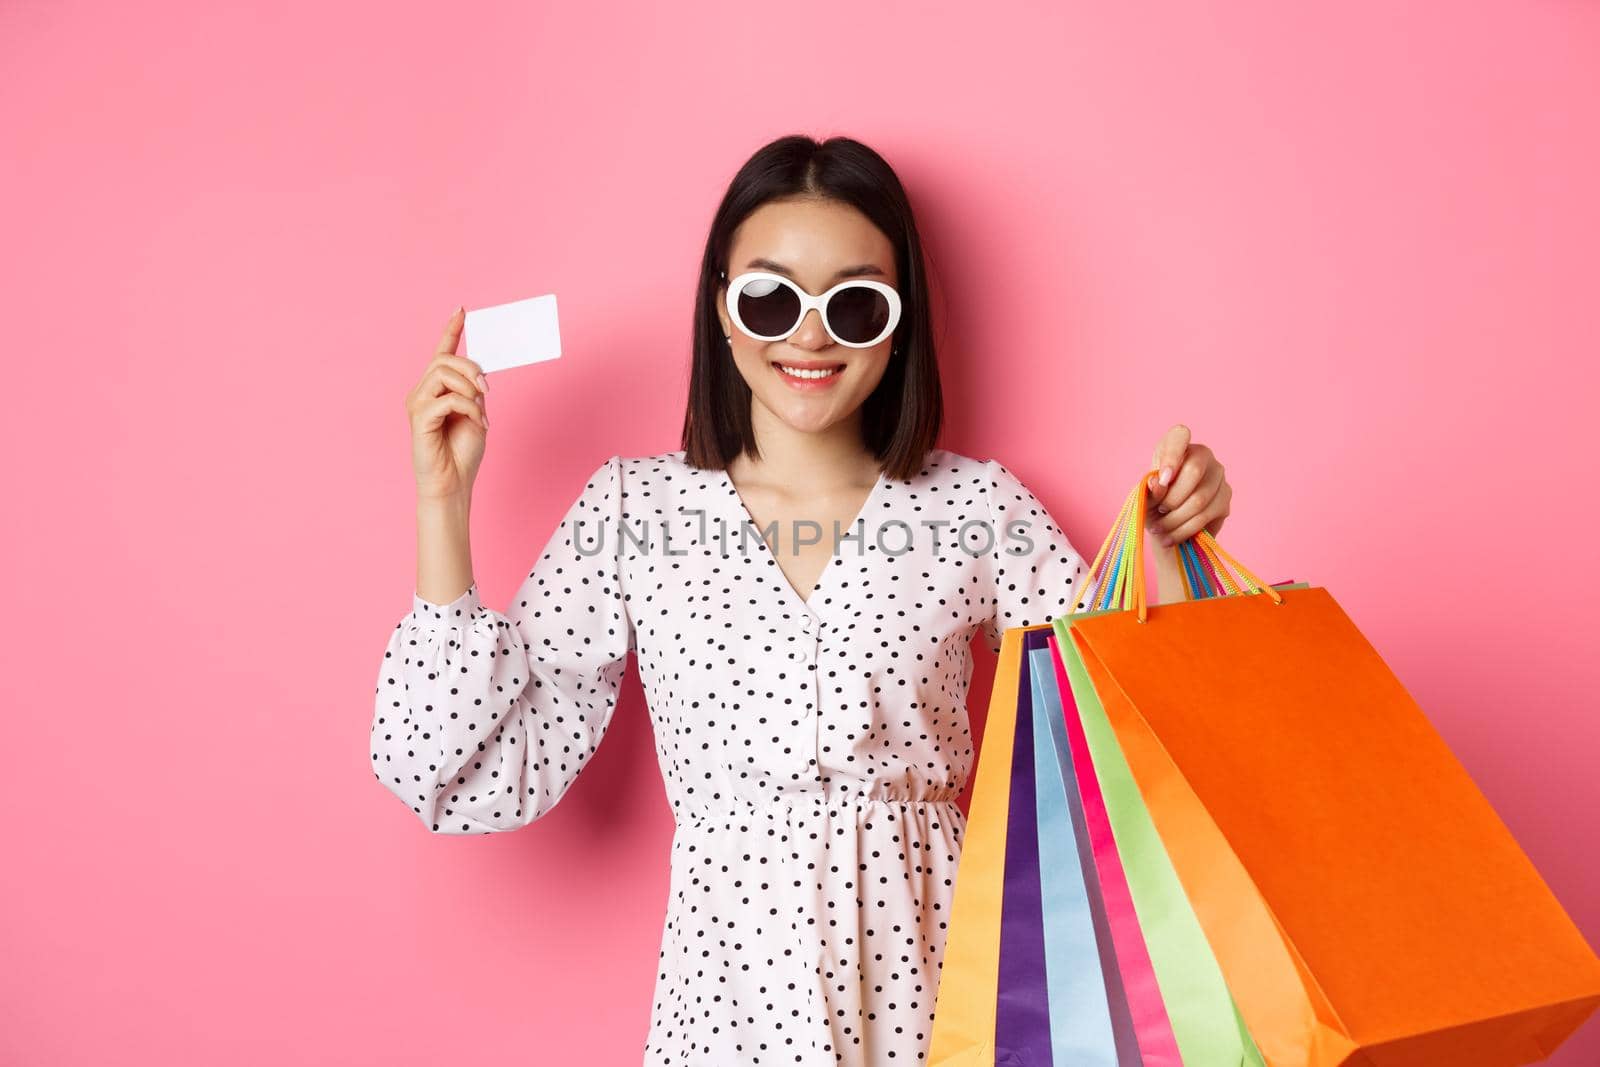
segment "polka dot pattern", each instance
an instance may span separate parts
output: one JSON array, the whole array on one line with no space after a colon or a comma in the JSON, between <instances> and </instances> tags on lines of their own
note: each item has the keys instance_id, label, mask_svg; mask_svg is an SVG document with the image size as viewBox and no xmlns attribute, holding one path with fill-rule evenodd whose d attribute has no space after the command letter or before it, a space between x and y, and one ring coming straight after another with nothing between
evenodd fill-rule
<instances>
[{"instance_id":1,"label":"polka dot pattern","mask_svg":"<svg viewBox=\"0 0 1600 1067\"><path fill-rule=\"evenodd\" d=\"M370 750L374 775L435 834L516 830L551 810L586 766L608 729L630 651L638 664L667 797L675 817L668 898L644 1062L648 1065L874 1065L925 1062L965 819L956 804L976 761L966 708L974 636L997 651L1001 630L1067 614L1087 567L1040 502L1005 466L936 448L909 481L881 477L808 598L798 596L753 526L726 472L689 466L682 451L607 460L593 472L504 613L483 606L476 584L447 605L419 597L391 633L377 682Z\"/></svg>"}]
</instances>

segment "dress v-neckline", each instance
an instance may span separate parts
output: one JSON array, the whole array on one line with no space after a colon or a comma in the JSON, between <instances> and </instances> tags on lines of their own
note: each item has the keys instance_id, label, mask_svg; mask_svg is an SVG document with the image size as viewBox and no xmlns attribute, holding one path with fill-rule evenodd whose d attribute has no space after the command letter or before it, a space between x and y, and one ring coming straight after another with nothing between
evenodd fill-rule
<instances>
[{"instance_id":1,"label":"dress v-neckline","mask_svg":"<svg viewBox=\"0 0 1600 1067\"><path fill-rule=\"evenodd\" d=\"M808 614L816 615L812 602L828 576L841 559L837 545L828 558L808 594L802 597L782 569L775 555L761 533L761 527L749 510L727 470L718 467L718 476L729 494L734 508L755 531L763 554L777 574L777 580L784 594ZM842 532L852 530L866 516L888 479L886 470L880 468L878 475L855 516L842 528ZM860 533L864 539L867 535L864 527ZM824 531L824 536L832 536L831 531Z\"/></svg>"}]
</instances>

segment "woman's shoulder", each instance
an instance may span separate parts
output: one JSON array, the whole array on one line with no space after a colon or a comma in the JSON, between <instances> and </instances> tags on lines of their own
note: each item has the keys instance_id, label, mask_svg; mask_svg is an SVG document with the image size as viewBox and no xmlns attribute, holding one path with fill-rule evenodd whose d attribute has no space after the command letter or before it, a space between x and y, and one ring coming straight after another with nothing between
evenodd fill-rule
<instances>
[{"instance_id":1,"label":"woman's shoulder","mask_svg":"<svg viewBox=\"0 0 1600 1067\"><path fill-rule=\"evenodd\" d=\"M696 469L688 464L685 459L686 454L682 449L648 454L629 455L618 453L607 454L600 453L589 461L593 471L597 474L614 470L621 475L644 478L654 475L672 476L682 471L692 471Z\"/></svg>"},{"instance_id":2,"label":"woman's shoulder","mask_svg":"<svg viewBox=\"0 0 1600 1067\"><path fill-rule=\"evenodd\" d=\"M1006 487L1014 478L1008 468L997 459L966 454L943 448L933 448L927 453L918 478L933 484L956 484L977 487L987 492L997 487Z\"/></svg>"},{"instance_id":3,"label":"woman's shoulder","mask_svg":"<svg viewBox=\"0 0 1600 1067\"><path fill-rule=\"evenodd\" d=\"M713 469L695 467L687 461L685 449L677 449L645 454L613 454L600 463L597 473L606 473L616 481L625 496L631 496L634 500L653 499L660 496L679 498L686 491L704 492L715 488L720 471Z\"/></svg>"},{"instance_id":4,"label":"woman's shoulder","mask_svg":"<svg viewBox=\"0 0 1600 1067\"><path fill-rule=\"evenodd\" d=\"M670 476L682 471L694 470L685 459L685 450L679 449L648 454L628 455L617 455L613 457L626 472L639 477L664 474Z\"/></svg>"},{"instance_id":5,"label":"woman's shoulder","mask_svg":"<svg viewBox=\"0 0 1600 1067\"><path fill-rule=\"evenodd\" d=\"M922 472L923 476L936 475L941 473L980 474L986 470L990 460L958 452L948 449L935 447L926 452Z\"/></svg>"},{"instance_id":6,"label":"woman's shoulder","mask_svg":"<svg viewBox=\"0 0 1600 1067\"><path fill-rule=\"evenodd\" d=\"M928 461L924 466L923 477L933 476L940 480L930 484L961 490L960 497L965 505L974 508L983 506L993 515L1009 514L1014 511L1048 513L1028 483L999 458L973 456L940 449L930 452Z\"/></svg>"}]
</instances>

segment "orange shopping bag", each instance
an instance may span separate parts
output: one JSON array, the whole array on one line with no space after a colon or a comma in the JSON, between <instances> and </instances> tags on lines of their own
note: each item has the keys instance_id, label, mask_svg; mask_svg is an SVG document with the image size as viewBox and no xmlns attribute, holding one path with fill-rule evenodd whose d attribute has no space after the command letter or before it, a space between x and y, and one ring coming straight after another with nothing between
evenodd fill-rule
<instances>
[{"instance_id":1,"label":"orange shopping bag","mask_svg":"<svg viewBox=\"0 0 1600 1067\"><path fill-rule=\"evenodd\" d=\"M1326 589L1266 587L1203 532L1195 542L1229 595L1146 607L1140 530L1148 474L1141 478L1090 571L1092 580L1120 532L1127 566L1111 581L1132 581L1136 609L1055 621L1056 633L1079 654L1152 818L1253 1038L1270 1067L1502 1067L1544 1059L1600 1005L1600 961L1513 837L1406 689Z\"/></svg>"}]
</instances>

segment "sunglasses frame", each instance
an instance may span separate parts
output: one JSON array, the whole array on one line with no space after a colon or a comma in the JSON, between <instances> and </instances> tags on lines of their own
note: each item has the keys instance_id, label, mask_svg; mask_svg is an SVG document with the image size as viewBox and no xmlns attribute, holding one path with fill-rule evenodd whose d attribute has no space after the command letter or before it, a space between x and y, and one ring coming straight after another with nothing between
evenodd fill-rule
<instances>
[{"instance_id":1,"label":"sunglasses frame","mask_svg":"<svg viewBox=\"0 0 1600 1067\"><path fill-rule=\"evenodd\" d=\"M876 280L861 278L845 279L819 295L813 296L791 279L775 273L764 271L748 271L726 283L724 301L733 323L747 336L764 342L781 341L796 333L811 309L817 308L826 331L835 342L846 347L861 349L874 347L889 338L899 323L902 307L900 296L892 286ZM784 333L772 336L757 334L744 324L738 310L738 295L746 283L755 279L771 280L786 286L798 294L800 310L793 325ZM863 286L883 294L889 308L887 324L881 334L866 343L845 341L835 332L829 321L827 307L832 297L844 289Z\"/></svg>"}]
</instances>

